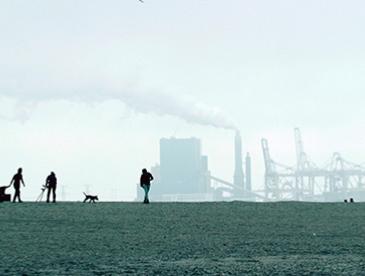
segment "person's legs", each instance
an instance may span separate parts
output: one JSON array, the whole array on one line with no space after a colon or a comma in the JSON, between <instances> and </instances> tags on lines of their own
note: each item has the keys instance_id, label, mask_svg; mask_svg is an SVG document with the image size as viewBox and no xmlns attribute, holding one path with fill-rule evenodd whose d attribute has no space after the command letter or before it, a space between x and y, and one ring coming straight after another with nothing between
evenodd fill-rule
<instances>
[{"instance_id":1,"label":"person's legs","mask_svg":"<svg viewBox=\"0 0 365 276\"><path fill-rule=\"evenodd\" d=\"M143 185L143 186L145 193L144 203L149 203L149 199L148 194L150 189L150 185L146 184Z\"/></svg>"},{"instance_id":2,"label":"person's legs","mask_svg":"<svg viewBox=\"0 0 365 276\"><path fill-rule=\"evenodd\" d=\"M13 201L14 203L16 200L16 198L19 198L19 191L20 190L16 189L14 194Z\"/></svg>"},{"instance_id":3,"label":"person's legs","mask_svg":"<svg viewBox=\"0 0 365 276\"><path fill-rule=\"evenodd\" d=\"M49 203L50 195L51 191L51 187L48 187L47 190L47 198L46 202Z\"/></svg>"},{"instance_id":4,"label":"person's legs","mask_svg":"<svg viewBox=\"0 0 365 276\"><path fill-rule=\"evenodd\" d=\"M14 185L15 193L14 192L13 202L17 201L16 200L17 198L19 202L21 202L20 197L20 187L16 185Z\"/></svg>"},{"instance_id":5,"label":"person's legs","mask_svg":"<svg viewBox=\"0 0 365 276\"><path fill-rule=\"evenodd\" d=\"M146 189L146 185L144 184L142 184L142 188L143 188L145 194L143 203L146 203L146 192L147 194Z\"/></svg>"},{"instance_id":6,"label":"person's legs","mask_svg":"<svg viewBox=\"0 0 365 276\"><path fill-rule=\"evenodd\" d=\"M54 187L52 188L53 194L53 201L55 204L56 200L56 187Z\"/></svg>"},{"instance_id":7,"label":"person's legs","mask_svg":"<svg viewBox=\"0 0 365 276\"><path fill-rule=\"evenodd\" d=\"M148 195L150 190L150 185L147 185L147 203L149 203L149 199Z\"/></svg>"},{"instance_id":8,"label":"person's legs","mask_svg":"<svg viewBox=\"0 0 365 276\"><path fill-rule=\"evenodd\" d=\"M20 197L20 190L18 190L18 202L22 202L22 201Z\"/></svg>"},{"instance_id":9,"label":"person's legs","mask_svg":"<svg viewBox=\"0 0 365 276\"><path fill-rule=\"evenodd\" d=\"M16 189L15 192L13 200L13 202L16 202L16 199L18 199L18 202L22 202L20 196L20 189Z\"/></svg>"},{"instance_id":10,"label":"person's legs","mask_svg":"<svg viewBox=\"0 0 365 276\"><path fill-rule=\"evenodd\" d=\"M144 190L145 194L143 203L147 203L148 195L148 189L146 184L143 184L142 187Z\"/></svg>"}]
</instances>

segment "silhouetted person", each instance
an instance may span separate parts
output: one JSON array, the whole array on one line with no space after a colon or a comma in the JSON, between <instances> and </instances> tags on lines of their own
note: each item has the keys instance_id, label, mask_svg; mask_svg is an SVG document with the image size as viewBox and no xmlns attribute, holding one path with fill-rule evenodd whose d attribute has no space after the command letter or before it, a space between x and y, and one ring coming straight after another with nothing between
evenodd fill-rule
<instances>
[{"instance_id":1,"label":"silhouetted person","mask_svg":"<svg viewBox=\"0 0 365 276\"><path fill-rule=\"evenodd\" d=\"M15 193L13 198L13 202L15 202L16 198L18 198L18 201L21 202L22 202L20 196L20 183L22 183L25 188L25 184L23 180L22 172L22 168L19 168L17 172L13 177L10 183L10 185L14 184Z\"/></svg>"},{"instance_id":2,"label":"silhouetted person","mask_svg":"<svg viewBox=\"0 0 365 276\"><path fill-rule=\"evenodd\" d=\"M354 199L352 198L350 198L350 203L354 203Z\"/></svg>"},{"instance_id":3,"label":"silhouetted person","mask_svg":"<svg viewBox=\"0 0 365 276\"><path fill-rule=\"evenodd\" d=\"M140 186L144 189L145 193L144 202L142 203L147 203L148 205L149 201L148 194L150 189L151 181L154 179L151 173L149 173L145 168L142 170L142 174L140 178Z\"/></svg>"},{"instance_id":4,"label":"silhouetted person","mask_svg":"<svg viewBox=\"0 0 365 276\"><path fill-rule=\"evenodd\" d=\"M348 203L348 200L346 199L344 199L344 203Z\"/></svg>"},{"instance_id":5,"label":"silhouetted person","mask_svg":"<svg viewBox=\"0 0 365 276\"><path fill-rule=\"evenodd\" d=\"M56 201L56 196L57 180L56 176L54 172L51 172L49 176L47 177L46 182L46 186L48 190L47 193L47 203L49 203L50 195L52 190L53 202L54 204Z\"/></svg>"}]
</instances>

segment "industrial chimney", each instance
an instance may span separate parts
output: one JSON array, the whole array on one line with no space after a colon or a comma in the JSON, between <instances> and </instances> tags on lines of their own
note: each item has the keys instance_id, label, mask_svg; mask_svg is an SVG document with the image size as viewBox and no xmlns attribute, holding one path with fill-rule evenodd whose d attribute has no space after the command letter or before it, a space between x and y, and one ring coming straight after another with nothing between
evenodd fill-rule
<instances>
[{"instance_id":1,"label":"industrial chimney","mask_svg":"<svg viewBox=\"0 0 365 276\"><path fill-rule=\"evenodd\" d=\"M240 133L237 129L235 136L235 162L234 181L234 185L238 187L242 187L243 190L244 188L244 176L242 164L242 143Z\"/></svg>"},{"instance_id":2,"label":"industrial chimney","mask_svg":"<svg viewBox=\"0 0 365 276\"><path fill-rule=\"evenodd\" d=\"M246 176L245 187L245 191L249 191L250 192L252 191L251 176L251 158L249 153L247 153L246 158L245 164L246 166L245 172Z\"/></svg>"}]
</instances>

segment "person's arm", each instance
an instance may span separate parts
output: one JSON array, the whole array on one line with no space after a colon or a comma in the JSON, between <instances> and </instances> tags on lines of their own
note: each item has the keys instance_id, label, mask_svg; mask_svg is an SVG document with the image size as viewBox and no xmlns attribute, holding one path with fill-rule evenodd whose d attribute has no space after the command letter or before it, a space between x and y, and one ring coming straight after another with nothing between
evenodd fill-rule
<instances>
[{"instance_id":1,"label":"person's arm","mask_svg":"<svg viewBox=\"0 0 365 276\"><path fill-rule=\"evenodd\" d=\"M24 184L23 176L21 176L21 179L20 179L24 187L25 187L25 182Z\"/></svg>"},{"instance_id":2,"label":"person's arm","mask_svg":"<svg viewBox=\"0 0 365 276\"><path fill-rule=\"evenodd\" d=\"M14 180L15 177L13 175L13 177L8 187L9 187L13 184Z\"/></svg>"},{"instance_id":3,"label":"person's arm","mask_svg":"<svg viewBox=\"0 0 365 276\"><path fill-rule=\"evenodd\" d=\"M151 173L150 175L150 180L152 181L154 179Z\"/></svg>"}]
</instances>

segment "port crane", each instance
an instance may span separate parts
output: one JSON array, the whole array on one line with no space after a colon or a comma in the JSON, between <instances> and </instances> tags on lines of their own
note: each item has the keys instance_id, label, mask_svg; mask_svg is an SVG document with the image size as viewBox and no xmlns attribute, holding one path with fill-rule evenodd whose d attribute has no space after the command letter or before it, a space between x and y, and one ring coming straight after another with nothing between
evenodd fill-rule
<instances>
[{"instance_id":1,"label":"port crane","mask_svg":"<svg viewBox=\"0 0 365 276\"><path fill-rule=\"evenodd\" d=\"M270 154L268 140L264 138L261 141L262 150L265 164L265 186L264 188L265 200L269 201L288 200L303 200L307 201L328 200L336 200L353 193L365 193L365 166L353 163L343 158L339 152L334 152L328 163L321 167L312 162L304 149L301 133L299 128L294 128L294 136L296 155L296 164L292 166L284 165L273 160Z\"/></svg>"}]
</instances>

